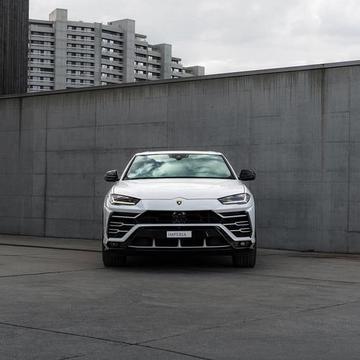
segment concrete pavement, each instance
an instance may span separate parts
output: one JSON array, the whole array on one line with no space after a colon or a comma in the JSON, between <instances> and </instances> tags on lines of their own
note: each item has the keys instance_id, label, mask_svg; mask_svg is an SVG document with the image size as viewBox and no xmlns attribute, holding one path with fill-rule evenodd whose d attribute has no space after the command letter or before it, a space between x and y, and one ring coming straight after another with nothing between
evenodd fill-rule
<instances>
[{"instance_id":1,"label":"concrete pavement","mask_svg":"<svg viewBox=\"0 0 360 360\"><path fill-rule=\"evenodd\" d=\"M6 236L0 236L0 359L47 359L215 359L287 359L358 359L360 352L360 256L261 250L257 267L252 270L236 269L231 267L230 259L225 257L209 257L132 258L126 268L103 269L98 242L82 240L62 240Z\"/></svg>"}]
</instances>

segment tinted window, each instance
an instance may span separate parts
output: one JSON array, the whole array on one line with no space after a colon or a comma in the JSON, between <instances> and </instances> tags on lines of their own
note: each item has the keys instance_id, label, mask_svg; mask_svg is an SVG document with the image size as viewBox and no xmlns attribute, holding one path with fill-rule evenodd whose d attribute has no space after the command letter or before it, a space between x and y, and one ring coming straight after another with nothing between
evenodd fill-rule
<instances>
[{"instance_id":1,"label":"tinted window","mask_svg":"<svg viewBox=\"0 0 360 360\"><path fill-rule=\"evenodd\" d=\"M221 155L199 154L156 154L154 155L142 155L135 157L124 179L143 179L166 178L208 178L235 179L224 159Z\"/></svg>"}]
</instances>

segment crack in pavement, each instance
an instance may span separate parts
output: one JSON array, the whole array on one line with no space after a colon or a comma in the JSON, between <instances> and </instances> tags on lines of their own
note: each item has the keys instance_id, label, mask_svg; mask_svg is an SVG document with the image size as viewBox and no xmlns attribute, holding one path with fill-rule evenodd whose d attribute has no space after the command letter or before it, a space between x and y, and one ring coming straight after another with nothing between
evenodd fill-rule
<instances>
[{"instance_id":1,"label":"crack in pavement","mask_svg":"<svg viewBox=\"0 0 360 360\"><path fill-rule=\"evenodd\" d=\"M32 273L19 274L7 275L0 275L0 279L7 278L19 277L34 276L45 275L60 274L76 272L80 272L98 270L104 270L104 268L102 267L100 268L92 268L86 269L70 270L46 272Z\"/></svg>"},{"instance_id":2,"label":"crack in pavement","mask_svg":"<svg viewBox=\"0 0 360 360\"><path fill-rule=\"evenodd\" d=\"M241 274L246 276L261 277L278 278L282 279L299 280L310 281L323 282L327 282L337 284L356 285L360 284L360 282L354 281L337 280L327 279L323 279L307 277L286 276L284 275L264 274L247 273L243 273Z\"/></svg>"},{"instance_id":3,"label":"crack in pavement","mask_svg":"<svg viewBox=\"0 0 360 360\"><path fill-rule=\"evenodd\" d=\"M199 328L193 330L159 338L155 338L140 342L129 342L120 340L110 339L75 333L35 327L5 322L0 322L0 325L30 330L46 332L61 335L72 336L99 341L108 342L124 346L132 346L146 348L181 355L195 359L204 360L214 360L212 359L187 353L163 348L159 346L155 346L149 345L149 343L177 337L197 332L223 328L236 324L236 321L232 321L214 326ZM247 324L260 321L273 319L278 317L291 315L299 313L303 313L322 310L332 308L339 307L351 304L358 303L360 299L356 300L320 306L301 309L293 311L288 311L284 313L278 313L250 319L246 319L240 322L242 324ZM72 359L72 357L68 358L64 358L61 360Z\"/></svg>"},{"instance_id":4,"label":"crack in pavement","mask_svg":"<svg viewBox=\"0 0 360 360\"><path fill-rule=\"evenodd\" d=\"M311 281L326 282L351 285L355 285L360 284L360 281L348 281L340 280L322 279L307 277L285 276L281 275L267 274L258 274L247 272L242 272L242 275L248 276L259 277L265 277L286 279L295 280ZM34 245L13 244L7 243L0 243L0 246L21 247L27 247L32 248L62 250L68 251L91 252L100 253L100 250L85 249L73 248L67 248L50 246ZM282 256L282 254L263 254L260 256ZM223 274L223 273L212 269L208 269L209 272ZM25 254L23 255L19 254L21 255L0 255L1 256L29 256ZM10 276L0 276L0 278L5 277L12 277ZM97 268L93 269L88 270L95 270L103 268ZM194 269L186 269L190 272ZM47 273L39 273L40 275Z\"/></svg>"},{"instance_id":5,"label":"crack in pavement","mask_svg":"<svg viewBox=\"0 0 360 360\"><path fill-rule=\"evenodd\" d=\"M0 325L18 328L37 331L45 332L62 335L73 336L82 338L95 340L114 343L124 345L131 346L129 345L133 345L136 343L133 343L117 340L98 337L70 332L43 328L25 325L18 324L7 322L0 321Z\"/></svg>"},{"instance_id":6,"label":"crack in pavement","mask_svg":"<svg viewBox=\"0 0 360 360\"><path fill-rule=\"evenodd\" d=\"M254 322L273 319L277 317L286 316L299 313L303 313L321 310L331 308L338 307L350 304L357 303L360 301L360 299L355 300L347 302L308 308L291 311L291 310L286 312L271 314L266 316L258 317L247 319L240 321L241 324L246 324ZM219 324L214 326L198 328L193 330L167 336L163 337L150 339L143 342L137 343L142 345L153 342L158 341L165 340L178 337L189 334L194 333L201 331L205 331L223 328L225 328L229 326L234 325L239 322L235 321L231 321L221 324Z\"/></svg>"},{"instance_id":7,"label":"crack in pavement","mask_svg":"<svg viewBox=\"0 0 360 360\"><path fill-rule=\"evenodd\" d=\"M139 343L134 345L144 348L145 348L162 351L171 353L181 355L188 357L201 360L216 360L214 359L213 359L201 356L191 354L173 350L171 350L164 348L148 345L143 344Z\"/></svg>"},{"instance_id":8,"label":"crack in pavement","mask_svg":"<svg viewBox=\"0 0 360 360\"><path fill-rule=\"evenodd\" d=\"M360 282L356 282L340 280L323 279L303 277L290 276L286 276L266 274L258 274L248 273L242 272L242 276L256 277L259 278L263 277L268 278L277 278L291 280L306 281L310 281L326 283L334 284L351 285L356 285L360 284ZM36 276L41 275L58 274L76 272L88 271L99 270L107 270L103 267L97 267L99 268L94 268L74 270L55 271L51 272L27 273L23 274L5 275L0 275L0 279L3 278L19 277L26 276ZM193 270L189 270L189 272L191 271Z\"/></svg>"},{"instance_id":9,"label":"crack in pavement","mask_svg":"<svg viewBox=\"0 0 360 360\"><path fill-rule=\"evenodd\" d=\"M354 304L359 302L360 300L360 299L358 299L356 300L350 301L342 303L332 304L320 306L312 308L305 309L299 310L298 309L297 313L308 312L316 311L330 308L339 307L350 304Z\"/></svg>"},{"instance_id":10,"label":"crack in pavement","mask_svg":"<svg viewBox=\"0 0 360 360\"><path fill-rule=\"evenodd\" d=\"M101 252L100 248L99 250L89 249L69 248L60 247L52 246L34 245L16 244L4 243L0 243L0 246L18 247L31 248L47 249L54 250L76 251L85 252L94 252L99 253Z\"/></svg>"},{"instance_id":11,"label":"crack in pavement","mask_svg":"<svg viewBox=\"0 0 360 360\"><path fill-rule=\"evenodd\" d=\"M128 347L132 346L161 351L185 356L191 358L201 360L213 360L215 359L208 358L187 353L179 351L148 345L143 344L140 342L129 342L120 340L110 339L75 333L55 330L42 328L23 325L0 321L0 325L11 327L42 332L45 332L59 335L79 337L81 338L99 341L111 343L121 345L124 347Z\"/></svg>"},{"instance_id":12,"label":"crack in pavement","mask_svg":"<svg viewBox=\"0 0 360 360\"><path fill-rule=\"evenodd\" d=\"M57 257L49 255L40 255L31 254L33 255L23 254L0 254L0 258L13 257L20 257L34 259L40 259L57 260L61 260L65 258L66 257Z\"/></svg>"},{"instance_id":13,"label":"crack in pavement","mask_svg":"<svg viewBox=\"0 0 360 360\"><path fill-rule=\"evenodd\" d=\"M86 356L86 354L81 354L79 355L69 356L63 357L57 360L68 360L75 359Z\"/></svg>"}]
</instances>

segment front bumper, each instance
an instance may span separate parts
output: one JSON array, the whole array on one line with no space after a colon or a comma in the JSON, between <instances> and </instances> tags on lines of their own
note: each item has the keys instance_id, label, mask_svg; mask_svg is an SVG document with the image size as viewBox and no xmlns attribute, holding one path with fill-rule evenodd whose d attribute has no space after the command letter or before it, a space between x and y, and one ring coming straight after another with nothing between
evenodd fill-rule
<instances>
[{"instance_id":1,"label":"front bumper","mask_svg":"<svg viewBox=\"0 0 360 360\"><path fill-rule=\"evenodd\" d=\"M128 208L124 209L104 207L104 230L103 241L105 249L111 249L129 252L155 252L164 251L187 252L214 252L218 253L253 248L255 244L255 210L253 205L245 207L240 207L217 211L207 210L185 210L180 212L171 210L150 210L138 212L129 212ZM175 239L167 239L167 231L192 231L192 237L188 239L181 238ZM182 214L180 221L173 215L178 213Z\"/></svg>"},{"instance_id":2,"label":"front bumper","mask_svg":"<svg viewBox=\"0 0 360 360\"><path fill-rule=\"evenodd\" d=\"M241 241L233 241L220 226L207 224L202 226L196 225L185 225L181 226L165 224L156 226L152 225L140 226L124 241L115 241L111 238L106 244L107 248L117 250L134 250L134 252L145 251L180 251L184 252L197 250L198 252L203 251L223 251L237 249L251 248L255 245L249 238L242 238ZM192 231L192 238L167 238L167 231Z\"/></svg>"}]
</instances>

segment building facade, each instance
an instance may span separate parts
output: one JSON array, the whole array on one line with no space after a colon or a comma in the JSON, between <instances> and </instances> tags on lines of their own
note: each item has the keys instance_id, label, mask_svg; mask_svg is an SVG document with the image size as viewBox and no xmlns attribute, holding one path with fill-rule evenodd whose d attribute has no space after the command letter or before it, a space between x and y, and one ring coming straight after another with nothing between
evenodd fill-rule
<instances>
[{"instance_id":1,"label":"building facade","mask_svg":"<svg viewBox=\"0 0 360 360\"><path fill-rule=\"evenodd\" d=\"M172 46L168 44L149 45L146 35L135 33L135 20L125 19L111 22L106 25L98 23L88 23L76 21L68 21L67 9L56 9L49 15L49 21L37 20L30 20L29 30L28 91L31 92L116 84L149 80L179 78L204 75L205 69L200 66L184 67L181 63L181 59L172 56Z\"/></svg>"},{"instance_id":2,"label":"building facade","mask_svg":"<svg viewBox=\"0 0 360 360\"><path fill-rule=\"evenodd\" d=\"M0 0L0 95L13 94L20 94L26 92L27 86L27 60L28 38L28 34L29 0Z\"/></svg>"}]
</instances>

